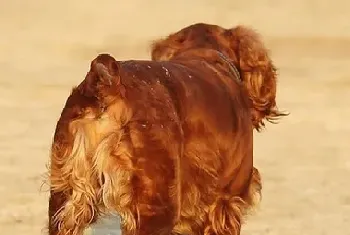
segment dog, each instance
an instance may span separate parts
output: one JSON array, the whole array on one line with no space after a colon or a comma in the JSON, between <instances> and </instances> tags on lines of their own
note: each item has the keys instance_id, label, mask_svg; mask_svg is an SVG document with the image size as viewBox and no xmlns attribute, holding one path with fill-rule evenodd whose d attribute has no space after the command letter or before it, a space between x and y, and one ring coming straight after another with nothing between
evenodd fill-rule
<instances>
[{"instance_id":1,"label":"dog","mask_svg":"<svg viewBox=\"0 0 350 235\"><path fill-rule=\"evenodd\" d=\"M265 121L273 122L284 115L276 106L276 69L259 35L250 28L242 26L226 29L216 25L197 23L185 28L153 43L151 49L152 60L146 61L136 60L118 61L109 54L99 54L91 63L90 69L83 81L73 89L67 100L57 124L51 150L50 168L49 172L50 178L49 220L48 229L50 235L81 235L86 227L95 222L98 217L112 211L119 214L122 222L123 235L161 235L165 234L202 235L239 235L244 216L260 201L262 185L259 172L253 165L253 130L261 131Z\"/></svg>"}]
</instances>

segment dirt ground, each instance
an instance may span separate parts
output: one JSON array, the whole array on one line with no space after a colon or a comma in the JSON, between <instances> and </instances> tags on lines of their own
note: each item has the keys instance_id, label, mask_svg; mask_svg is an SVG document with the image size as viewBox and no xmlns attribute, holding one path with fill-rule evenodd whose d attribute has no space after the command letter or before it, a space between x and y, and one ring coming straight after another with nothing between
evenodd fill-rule
<instances>
[{"instance_id":1,"label":"dirt ground","mask_svg":"<svg viewBox=\"0 0 350 235\"><path fill-rule=\"evenodd\" d=\"M175 1L159 0L132 0L128 1L114 0L92 1L72 0L49 1L45 0L1 0L0 5L0 142L0 235L29 235L40 234L46 222L48 194L40 188L49 154L49 147L57 119L72 86L81 81L88 70L90 61L100 52L109 52L119 59L147 59L150 41L195 22L205 22L230 27L240 24L252 26L262 34L279 69L278 105L292 114L277 125L269 124L264 132L256 135L255 147L256 165L260 170L264 179L263 201L256 215L250 218L244 227L243 235L350 235L350 124L350 46L350 20L349 16L350 2L345 0L296 0L292 1L270 0L249 0L243 1L221 0L216 1L202 0Z\"/></svg>"}]
</instances>

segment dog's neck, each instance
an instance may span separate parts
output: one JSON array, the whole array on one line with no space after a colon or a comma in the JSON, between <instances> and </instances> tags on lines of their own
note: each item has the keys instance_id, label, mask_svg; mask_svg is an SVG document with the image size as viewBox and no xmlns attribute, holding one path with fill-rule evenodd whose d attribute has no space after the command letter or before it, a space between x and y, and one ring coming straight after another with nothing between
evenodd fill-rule
<instances>
[{"instance_id":1,"label":"dog's neck","mask_svg":"<svg viewBox=\"0 0 350 235\"><path fill-rule=\"evenodd\" d=\"M228 64L229 68L230 71L233 76L236 77L239 82L241 82L242 81L240 73L238 69L234 64L234 63L229 60L223 53L219 52L218 53L218 54L221 59Z\"/></svg>"},{"instance_id":2,"label":"dog's neck","mask_svg":"<svg viewBox=\"0 0 350 235\"><path fill-rule=\"evenodd\" d=\"M208 63L213 65L215 67L220 66L227 70L231 74L231 78L232 77L239 82L242 82L241 76L240 72L238 68L233 62L233 61L228 58L225 54L217 50L212 49L200 48L201 49L196 48L195 49L191 49L181 52L174 56L171 60L191 60L195 59L204 60Z\"/></svg>"}]
</instances>

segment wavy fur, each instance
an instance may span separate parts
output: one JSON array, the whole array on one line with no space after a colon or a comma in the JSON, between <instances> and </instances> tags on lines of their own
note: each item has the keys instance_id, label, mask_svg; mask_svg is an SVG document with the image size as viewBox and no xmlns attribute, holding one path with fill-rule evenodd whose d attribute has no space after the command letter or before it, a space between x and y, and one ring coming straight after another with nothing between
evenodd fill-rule
<instances>
[{"instance_id":1,"label":"wavy fur","mask_svg":"<svg viewBox=\"0 0 350 235\"><path fill-rule=\"evenodd\" d=\"M259 34L251 28L242 25L229 29L225 29L216 25L200 24L194 24L168 36L167 38L158 40L153 43L151 50L152 59L158 61L163 61L175 59L185 52L187 57L190 50L192 54L199 52L202 56L200 57L212 60L213 56L208 57L208 51L213 50L225 54L239 70L244 84L252 102L252 119L255 129L260 131L264 125L264 120L274 123L281 117L288 115L287 113L278 110L275 99L276 98L277 70L270 57L269 52L265 46ZM212 61L217 65L218 61Z\"/></svg>"},{"instance_id":2,"label":"wavy fur","mask_svg":"<svg viewBox=\"0 0 350 235\"><path fill-rule=\"evenodd\" d=\"M242 27L226 29L213 25L195 24L154 43L152 50L152 61L130 61L118 62L109 54L101 54L91 62L90 70L81 84L73 90L67 101L57 125L51 154L49 218L49 235L82 235L84 229L105 213L114 212L120 214L124 235L167 235L172 234L195 235L239 235L245 218L260 201L262 185L259 172L253 165L253 128L259 129L264 125L263 120L270 120L283 115L276 109L276 76L275 69L260 39L252 30ZM232 72L232 66L236 66L241 76Z\"/></svg>"}]
</instances>

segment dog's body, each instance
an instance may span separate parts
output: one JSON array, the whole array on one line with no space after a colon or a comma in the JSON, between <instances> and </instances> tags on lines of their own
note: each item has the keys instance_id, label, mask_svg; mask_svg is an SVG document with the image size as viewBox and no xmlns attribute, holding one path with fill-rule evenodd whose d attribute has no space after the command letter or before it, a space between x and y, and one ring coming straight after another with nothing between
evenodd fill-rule
<instances>
[{"instance_id":1,"label":"dog's body","mask_svg":"<svg viewBox=\"0 0 350 235\"><path fill-rule=\"evenodd\" d=\"M252 75L244 72L244 68L232 58L232 51L222 51L215 47L207 48L212 42L178 51L165 40L155 43L152 53L153 61L132 61L118 62L106 54L99 55L91 64L91 68L84 81L72 91L57 125L52 151L51 164L51 193L49 209L49 235L81 235L83 230L101 214L110 211L115 211L122 217L124 234L146 235L157 234L212 235L239 235L242 218L254 204L261 191L260 175L253 165L253 128L259 128L263 118L272 118L281 115L275 108L275 77L267 78L270 82L264 83L262 76L275 76L271 60L266 72L258 75L260 90L249 90L254 84ZM217 26L200 24L188 27L196 32L202 30L225 31ZM253 74L259 72L258 67L251 63ZM267 90L264 84L273 84ZM273 94L263 94L265 90ZM262 97L267 99L261 104ZM269 108L262 109L262 104Z\"/></svg>"}]
</instances>

